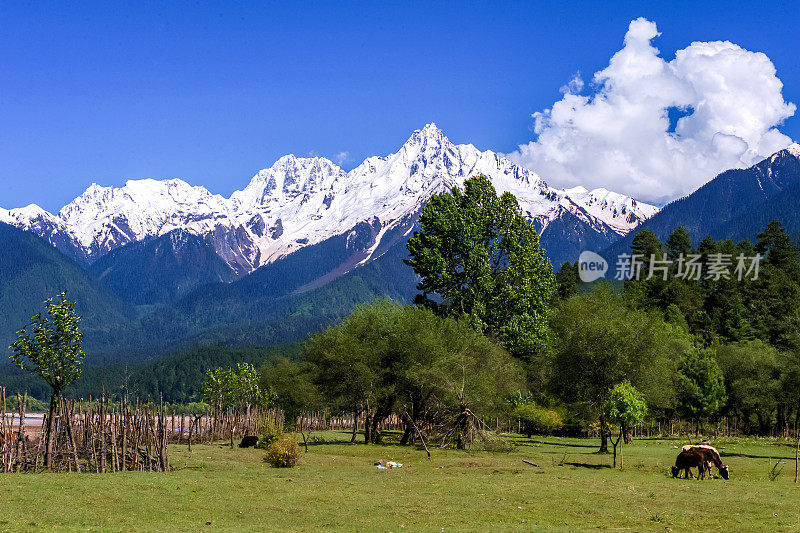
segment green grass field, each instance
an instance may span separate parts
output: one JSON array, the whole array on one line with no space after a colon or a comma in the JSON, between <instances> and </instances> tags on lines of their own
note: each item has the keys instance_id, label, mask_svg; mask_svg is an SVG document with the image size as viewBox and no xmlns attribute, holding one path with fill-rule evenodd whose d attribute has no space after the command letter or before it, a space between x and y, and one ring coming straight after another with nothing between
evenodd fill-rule
<instances>
[{"instance_id":1,"label":"green grass field","mask_svg":"<svg viewBox=\"0 0 800 533\"><path fill-rule=\"evenodd\" d=\"M800 531L800 485L794 485L794 449L769 440L741 439L716 442L731 471L731 480L674 480L667 473L683 440L639 440L624 449L625 471L611 470L611 456L595 454L597 440L549 438L517 439L519 446L511 454L474 451L434 450L430 461L422 451L405 447L352 445L340 441L348 435L331 432L317 435L334 442L314 444L294 469L273 469L262 462L263 451L196 445L190 455L184 445L171 448L171 461L176 470L170 473L62 474L4 474L0 479L0 528L4 531L396 531L570 531L583 530L694 531ZM774 481L768 481L768 459L786 461L783 473ZM377 470L372 464L379 459L393 459L406 465L398 470ZM536 463L538 468L524 464L523 459Z\"/></svg>"}]
</instances>

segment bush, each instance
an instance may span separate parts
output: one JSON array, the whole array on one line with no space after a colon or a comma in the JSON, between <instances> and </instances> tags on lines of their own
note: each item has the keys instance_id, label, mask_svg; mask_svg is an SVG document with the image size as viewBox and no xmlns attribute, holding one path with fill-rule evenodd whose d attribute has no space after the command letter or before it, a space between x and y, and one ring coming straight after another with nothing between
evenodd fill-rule
<instances>
[{"instance_id":1,"label":"bush","mask_svg":"<svg viewBox=\"0 0 800 533\"><path fill-rule=\"evenodd\" d=\"M522 422L523 432L529 437L536 433L540 433L549 434L563 426L563 421L560 415L556 411L532 404L523 404L517 406L514 410L514 416Z\"/></svg>"},{"instance_id":2,"label":"bush","mask_svg":"<svg viewBox=\"0 0 800 533\"><path fill-rule=\"evenodd\" d=\"M299 461L301 454L300 447L295 436L291 434L284 434L277 438L267 447L267 451L264 460L274 467L294 467Z\"/></svg>"},{"instance_id":3,"label":"bush","mask_svg":"<svg viewBox=\"0 0 800 533\"><path fill-rule=\"evenodd\" d=\"M49 402L41 401L29 395L27 402L26 413L37 412L47 412L49 408ZM9 395L7 398L7 403L6 407L9 412L18 412L19 408L16 395Z\"/></svg>"},{"instance_id":4,"label":"bush","mask_svg":"<svg viewBox=\"0 0 800 533\"><path fill-rule=\"evenodd\" d=\"M258 441L257 448L266 449L276 440L283 434L282 428L281 428L268 420L263 423L258 434Z\"/></svg>"},{"instance_id":5,"label":"bush","mask_svg":"<svg viewBox=\"0 0 800 533\"><path fill-rule=\"evenodd\" d=\"M505 453L512 452L516 449L516 445L511 441L493 433L487 432L483 432L479 437L479 444L478 448L490 452L498 452Z\"/></svg>"}]
</instances>

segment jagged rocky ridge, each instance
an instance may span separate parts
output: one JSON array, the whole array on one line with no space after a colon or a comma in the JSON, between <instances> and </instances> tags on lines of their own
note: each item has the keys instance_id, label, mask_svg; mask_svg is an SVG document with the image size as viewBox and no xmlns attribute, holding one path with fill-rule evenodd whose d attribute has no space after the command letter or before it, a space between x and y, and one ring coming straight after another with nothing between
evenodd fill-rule
<instances>
[{"instance_id":1,"label":"jagged rocky ridge","mask_svg":"<svg viewBox=\"0 0 800 533\"><path fill-rule=\"evenodd\" d=\"M698 245L705 236L736 241L747 238L754 241L772 219L780 221L791 235L796 235L800 230L800 212L797 208L800 203L800 144L795 143L748 168L726 170L689 195L667 204L656 214L640 224L636 231L651 230L663 241L678 227L682 226L688 231L694 244ZM617 240L602 253L613 265L618 255L630 252L633 233Z\"/></svg>"},{"instance_id":2,"label":"jagged rocky ridge","mask_svg":"<svg viewBox=\"0 0 800 533\"><path fill-rule=\"evenodd\" d=\"M498 190L515 193L528 219L541 233L555 263L559 264L587 243L608 245L657 212L655 207L603 189L588 191L581 187L564 190L549 187L539 176L490 151L480 151L471 145L455 145L432 123L413 133L397 153L384 157L371 157L348 173L326 158L300 158L287 154L270 167L257 173L245 188L226 198L180 180L130 180L121 188L94 185L54 215L34 205L12 210L0 210L0 221L35 233L85 266L128 244L153 239L174 232L198 236L239 277L305 247L347 234L347 245L356 254L347 262L351 268L373 259L385 235L400 228L410 231L420 209L431 196L463 184L464 180L479 173L488 176ZM185 236L171 242L186 242Z\"/></svg>"}]
</instances>

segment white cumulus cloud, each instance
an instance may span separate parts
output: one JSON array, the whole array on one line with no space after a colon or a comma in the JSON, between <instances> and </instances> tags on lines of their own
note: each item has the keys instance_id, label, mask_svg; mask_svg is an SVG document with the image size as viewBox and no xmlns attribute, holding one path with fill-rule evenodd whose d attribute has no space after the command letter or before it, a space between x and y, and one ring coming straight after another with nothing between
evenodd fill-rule
<instances>
[{"instance_id":1,"label":"white cumulus cloud","mask_svg":"<svg viewBox=\"0 0 800 533\"><path fill-rule=\"evenodd\" d=\"M725 169L748 166L790 144L791 139L777 130L777 126L795 113L796 105L784 101L781 82L771 61L765 54L746 50L728 41L696 42L677 52L674 59L665 62L651 42L659 34L655 23L641 17L631 22L621 50L614 54L607 67L595 74L589 87L591 94L582 94L585 84L578 74L562 89L563 97L550 108L533 114L536 139L508 155L513 160L537 172L552 185L564 187L579 185L609 188L650 202L659 202L689 193ZM670 112L682 117L670 128Z\"/></svg>"}]
</instances>

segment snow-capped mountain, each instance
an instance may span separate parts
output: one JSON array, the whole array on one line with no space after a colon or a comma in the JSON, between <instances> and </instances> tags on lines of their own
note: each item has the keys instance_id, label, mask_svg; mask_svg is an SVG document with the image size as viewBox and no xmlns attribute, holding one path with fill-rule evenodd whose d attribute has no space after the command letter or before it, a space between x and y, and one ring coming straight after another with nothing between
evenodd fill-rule
<instances>
[{"instance_id":1,"label":"snow-capped mountain","mask_svg":"<svg viewBox=\"0 0 800 533\"><path fill-rule=\"evenodd\" d=\"M517 197L524 213L543 235L554 221L568 217L577 219L588 230L604 236L623 236L659 210L655 207L603 189L588 191L581 187L565 190L549 187L538 175L491 151L480 151L472 145L455 145L432 123L413 133L397 153L384 157L371 157L348 173L326 158L299 158L292 155L283 156L272 167L259 171L245 188L226 198L180 180L131 180L118 189L94 184L55 216L35 206L0 212L0 221L37 233L68 254L91 263L111 251L130 243L155 238L177 230L202 237L238 276L303 248L348 233L348 245L356 227L360 229L361 264L373 256L387 232L400 229L409 231L422 206L433 195L463 184L466 179L481 173L490 178L498 192L511 192ZM365 238L363 227L370 228Z\"/></svg>"},{"instance_id":2,"label":"snow-capped mountain","mask_svg":"<svg viewBox=\"0 0 800 533\"><path fill-rule=\"evenodd\" d=\"M164 235L176 230L184 230L191 234L207 237L218 255L238 274L245 274L257 267L258 253L248 235L233 215L230 201L199 186L192 186L179 179L159 180L130 180L122 188L104 187L93 184L80 196L60 210L58 217L74 235L76 247L92 262L113 250L130 243Z\"/></svg>"},{"instance_id":3,"label":"snow-capped mountain","mask_svg":"<svg viewBox=\"0 0 800 533\"><path fill-rule=\"evenodd\" d=\"M20 229L34 233L41 237L80 264L87 264L87 258L85 254L77 244L77 238L73 231L64 221L48 212L35 204L31 204L25 207L8 210L0 208L0 222L14 226Z\"/></svg>"},{"instance_id":4,"label":"snow-capped mountain","mask_svg":"<svg viewBox=\"0 0 800 533\"><path fill-rule=\"evenodd\" d=\"M754 241L772 220L780 221L790 235L796 235L800 228L800 212L797 208L800 203L800 144L794 143L785 149L779 151L749 168L725 170L692 193L666 205L658 213L641 224L639 229L653 231L663 242L679 225L687 231L696 246L706 235L717 239L730 239L736 242L746 238ZM605 251L606 258L612 261L621 253L629 253L632 240L630 235L616 241Z\"/></svg>"}]
</instances>

